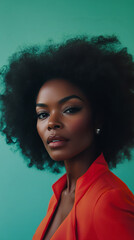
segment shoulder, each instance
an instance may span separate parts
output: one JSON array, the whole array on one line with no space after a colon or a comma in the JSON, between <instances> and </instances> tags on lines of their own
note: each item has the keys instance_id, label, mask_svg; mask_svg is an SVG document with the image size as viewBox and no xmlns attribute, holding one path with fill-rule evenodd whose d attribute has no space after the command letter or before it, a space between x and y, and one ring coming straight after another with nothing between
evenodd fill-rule
<instances>
[{"instance_id":1,"label":"shoulder","mask_svg":"<svg viewBox=\"0 0 134 240\"><path fill-rule=\"evenodd\" d=\"M118 177L108 169L106 172L97 178L95 182L94 183L93 188L97 190L98 192L98 197L104 193L111 194L113 194L111 195L118 193L116 192L124 193L126 195L130 195L133 199L134 195L133 194L125 183Z\"/></svg>"},{"instance_id":2,"label":"shoulder","mask_svg":"<svg viewBox=\"0 0 134 240\"><path fill-rule=\"evenodd\" d=\"M93 220L96 231L104 238L102 239L106 239L106 236L111 235L112 237L108 239L133 239L134 235L134 195L129 191L122 188L112 188L108 190L107 190L101 194L96 203L94 210Z\"/></svg>"},{"instance_id":3,"label":"shoulder","mask_svg":"<svg viewBox=\"0 0 134 240\"><path fill-rule=\"evenodd\" d=\"M95 209L103 212L104 211L107 209L108 211L108 209L112 211L113 210L114 212L114 209L122 211L120 210L123 210L132 211L134 215L134 196L132 192L130 191L126 191L125 189L119 188L112 188L108 190L107 190L101 194L97 200L95 207Z\"/></svg>"},{"instance_id":4,"label":"shoulder","mask_svg":"<svg viewBox=\"0 0 134 240\"><path fill-rule=\"evenodd\" d=\"M101 202L103 202L103 207L105 206L110 207L110 204L112 204L112 206L116 205L116 207L119 203L120 208L124 206L122 205L128 205L128 206L132 205L134 211L134 196L133 194L124 182L109 170L98 179L96 183L96 188L98 192L95 206L98 207Z\"/></svg>"}]
</instances>

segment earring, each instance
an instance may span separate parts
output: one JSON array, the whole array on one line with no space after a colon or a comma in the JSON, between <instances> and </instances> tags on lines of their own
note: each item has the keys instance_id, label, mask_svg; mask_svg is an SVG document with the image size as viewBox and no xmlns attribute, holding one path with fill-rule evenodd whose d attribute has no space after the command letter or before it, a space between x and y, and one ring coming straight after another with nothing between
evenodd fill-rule
<instances>
[{"instance_id":1,"label":"earring","mask_svg":"<svg viewBox=\"0 0 134 240\"><path fill-rule=\"evenodd\" d=\"M96 134L99 135L101 130L102 129L98 128L96 130Z\"/></svg>"}]
</instances>

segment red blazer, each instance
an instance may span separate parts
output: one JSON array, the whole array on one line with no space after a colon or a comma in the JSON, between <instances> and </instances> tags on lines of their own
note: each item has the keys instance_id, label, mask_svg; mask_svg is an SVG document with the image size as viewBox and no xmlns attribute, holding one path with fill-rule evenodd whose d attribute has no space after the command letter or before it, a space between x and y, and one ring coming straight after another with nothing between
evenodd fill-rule
<instances>
[{"instance_id":1,"label":"red blazer","mask_svg":"<svg viewBox=\"0 0 134 240\"><path fill-rule=\"evenodd\" d=\"M102 153L92 164L86 172L81 177L77 179L76 185L74 206L68 215L64 220L52 237L51 240L119 240L134 240L134 196L132 193L124 183L108 169L108 166ZM59 180L55 182L52 186L54 193L50 200L46 217L42 221L36 231L33 237L33 240L42 240L45 233L51 220L57 205L60 198L60 195L66 183L67 177L65 173Z\"/></svg>"}]
</instances>

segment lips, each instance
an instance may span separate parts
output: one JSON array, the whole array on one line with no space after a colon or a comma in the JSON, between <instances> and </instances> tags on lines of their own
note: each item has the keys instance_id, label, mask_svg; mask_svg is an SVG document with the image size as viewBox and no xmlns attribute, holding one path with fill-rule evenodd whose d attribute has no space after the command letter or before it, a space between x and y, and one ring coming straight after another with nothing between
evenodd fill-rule
<instances>
[{"instance_id":1,"label":"lips","mask_svg":"<svg viewBox=\"0 0 134 240\"><path fill-rule=\"evenodd\" d=\"M49 136L47 140L47 144L51 143L52 142L64 141L68 141L69 140L61 136Z\"/></svg>"}]
</instances>

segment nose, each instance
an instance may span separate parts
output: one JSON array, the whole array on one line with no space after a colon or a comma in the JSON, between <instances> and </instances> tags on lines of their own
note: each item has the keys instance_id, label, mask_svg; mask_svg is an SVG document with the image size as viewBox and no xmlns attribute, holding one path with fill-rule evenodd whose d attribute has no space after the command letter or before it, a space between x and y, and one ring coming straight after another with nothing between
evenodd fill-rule
<instances>
[{"instance_id":1,"label":"nose","mask_svg":"<svg viewBox=\"0 0 134 240\"><path fill-rule=\"evenodd\" d=\"M62 125L61 121L57 120L57 117L56 119L53 115L53 118L52 116L50 120L49 118L48 127L49 132L52 128L53 129L62 128L63 127L63 123Z\"/></svg>"},{"instance_id":2,"label":"nose","mask_svg":"<svg viewBox=\"0 0 134 240\"><path fill-rule=\"evenodd\" d=\"M48 128L48 130L59 128L61 128L60 124L59 123L55 124L57 123L49 123Z\"/></svg>"}]
</instances>

